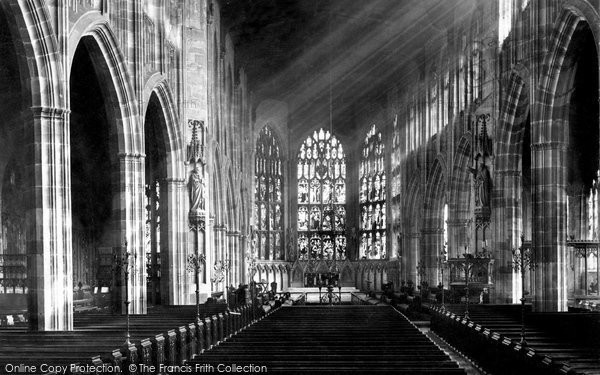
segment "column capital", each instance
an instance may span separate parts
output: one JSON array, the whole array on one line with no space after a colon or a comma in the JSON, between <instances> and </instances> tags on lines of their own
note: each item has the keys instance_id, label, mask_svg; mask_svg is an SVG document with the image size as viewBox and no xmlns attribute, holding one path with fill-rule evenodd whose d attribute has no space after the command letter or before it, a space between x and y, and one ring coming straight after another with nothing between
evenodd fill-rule
<instances>
[{"instance_id":1,"label":"column capital","mask_svg":"<svg viewBox=\"0 0 600 375\"><path fill-rule=\"evenodd\" d=\"M35 107L30 107L33 114L34 118L59 119L65 119L67 115L69 115L71 111L65 108L45 107L37 106Z\"/></svg>"},{"instance_id":2,"label":"column capital","mask_svg":"<svg viewBox=\"0 0 600 375\"><path fill-rule=\"evenodd\" d=\"M433 228L425 228L421 229L421 234L439 234L443 233L443 228L440 228L437 227Z\"/></svg>"},{"instance_id":3,"label":"column capital","mask_svg":"<svg viewBox=\"0 0 600 375\"><path fill-rule=\"evenodd\" d=\"M517 170L496 170L495 173L495 175L497 175L501 177L521 177L522 174L521 171Z\"/></svg>"},{"instance_id":4,"label":"column capital","mask_svg":"<svg viewBox=\"0 0 600 375\"><path fill-rule=\"evenodd\" d=\"M227 230L227 225L223 224L215 224L213 228L214 228L215 231L222 232L226 232Z\"/></svg>"},{"instance_id":5,"label":"column capital","mask_svg":"<svg viewBox=\"0 0 600 375\"><path fill-rule=\"evenodd\" d=\"M449 220L447 221L447 225L450 227L464 227L469 225L471 221L471 219L458 219L456 220Z\"/></svg>"},{"instance_id":6,"label":"column capital","mask_svg":"<svg viewBox=\"0 0 600 375\"><path fill-rule=\"evenodd\" d=\"M126 159L140 159L145 158L146 155L142 153L123 152L117 154L119 159L123 160Z\"/></svg>"},{"instance_id":7,"label":"column capital","mask_svg":"<svg viewBox=\"0 0 600 375\"><path fill-rule=\"evenodd\" d=\"M531 151L546 150L559 150L563 151L568 149L568 144L564 142L552 141L547 142L532 143L531 146Z\"/></svg>"},{"instance_id":8,"label":"column capital","mask_svg":"<svg viewBox=\"0 0 600 375\"><path fill-rule=\"evenodd\" d=\"M165 182L166 183L170 183L179 184L184 183L186 182L185 178L178 178L172 177L168 177L161 180Z\"/></svg>"}]
</instances>

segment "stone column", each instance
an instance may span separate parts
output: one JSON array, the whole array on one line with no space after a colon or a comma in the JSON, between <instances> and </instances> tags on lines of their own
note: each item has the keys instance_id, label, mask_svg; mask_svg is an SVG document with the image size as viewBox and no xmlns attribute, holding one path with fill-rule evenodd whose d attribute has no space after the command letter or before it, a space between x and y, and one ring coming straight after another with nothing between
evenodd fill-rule
<instances>
[{"instance_id":1,"label":"stone column","mask_svg":"<svg viewBox=\"0 0 600 375\"><path fill-rule=\"evenodd\" d=\"M248 266L246 257L248 256L249 252L247 248L248 235L244 234L240 234L239 238L240 248L239 257L240 255L240 283L248 283L249 281L247 276L248 274Z\"/></svg>"},{"instance_id":2,"label":"stone column","mask_svg":"<svg viewBox=\"0 0 600 375\"><path fill-rule=\"evenodd\" d=\"M27 126L28 138L31 143L27 144L27 154L32 156L32 163L27 166L27 173L31 184L27 195L31 198L26 213L26 220L28 224L27 243L30 323L32 329L43 331L60 331L73 329L73 302L72 257L70 181L70 135L69 111L61 108L36 107L32 109L32 118L23 119L28 123L32 120L32 124Z\"/></svg>"},{"instance_id":3,"label":"stone column","mask_svg":"<svg viewBox=\"0 0 600 375\"><path fill-rule=\"evenodd\" d=\"M206 234L205 251L206 257L205 270L203 280L204 284L205 282L207 292L210 293L212 287L210 279L212 270L212 266L215 262L216 242L216 230L215 217L212 213L209 216L208 226L206 229Z\"/></svg>"},{"instance_id":4,"label":"stone column","mask_svg":"<svg viewBox=\"0 0 600 375\"><path fill-rule=\"evenodd\" d=\"M146 260L144 244L145 238L145 179L144 175L145 169L144 157L140 154L119 154L120 191L118 192L119 206L115 208L113 220L117 220L115 246L121 245L127 240L127 249L133 256L130 260L130 274L127 282L129 289L129 314L145 314L147 309L146 292ZM126 296L124 289L121 296Z\"/></svg>"},{"instance_id":5,"label":"stone column","mask_svg":"<svg viewBox=\"0 0 600 375\"><path fill-rule=\"evenodd\" d=\"M565 187L566 168L568 164L566 158L566 144L559 142L532 143L533 209L533 215L532 242L537 266L534 273L534 311L566 311L567 307L566 258L566 224L567 210Z\"/></svg>"},{"instance_id":6,"label":"stone column","mask_svg":"<svg viewBox=\"0 0 600 375\"><path fill-rule=\"evenodd\" d=\"M188 250L183 252L184 257L181 259L184 263L185 267L180 269L180 274L187 273L186 277L181 277L187 281L179 288L183 303L190 304L195 303L195 297L196 282L198 282L198 292L202 292L202 284L206 284L207 264L207 228L206 211L191 209L188 213L188 222L191 239L188 243ZM196 281L196 269L193 263L198 263L198 278Z\"/></svg>"},{"instance_id":7,"label":"stone column","mask_svg":"<svg viewBox=\"0 0 600 375\"><path fill-rule=\"evenodd\" d=\"M168 231L162 231L161 236L161 242L166 244L167 253L161 254L161 294L162 302L171 305L182 305L188 303L187 299L189 294L193 292L191 285L188 281L187 264L188 249L186 245L187 236L189 224L186 219L187 203L185 181L184 179L168 179L163 180L164 188L166 192L166 200L168 209L161 212L166 216L166 221L169 227ZM203 240L198 242L203 246ZM190 253L194 249L189 249Z\"/></svg>"},{"instance_id":8,"label":"stone column","mask_svg":"<svg viewBox=\"0 0 600 375\"><path fill-rule=\"evenodd\" d=\"M521 172L516 170L498 171L496 175L495 195L502 197L498 202L498 207L495 212L495 222L499 224L495 225L495 239L493 246L495 261L495 286L492 297L496 303L518 303L521 296L521 280L520 273L514 271L512 264L512 250L520 246L520 237L523 232L522 211L522 195Z\"/></svg>"},{"instance_id":9,"label":"stone column","mask_svg":"<svg viewBox=\"0 0 600 375\"><path fill-rule=\"evenodd\" d=\"M218 248L218 256L219 256L218 260L224 260L226 259L228 243L226 234L228 229L227 225L223 224L222 225L219 232L220 239L220 243L221 245L219 250Z\"/></svg>"},{"instance_id":10,"label":"stone column","mask_svg":"<svg viewBox=\"0 0 600 375\"><path fill-rule=\"evenodd\" d=\"M214 256L212 262L207 264L212 275L210 276L214 276L214 271L213 267L217 262L225 259L225 255L226 253L225 249L227 245L226 242L226 236L225 236L227 229L226 225L222 224L216 224L214 228L215 238L216 238L215 245ZM215 292L221 291L221 283L215 283L212 288L212 291ZM225 280L222 282L225 283Z\"/></svg>"},{"instance_id":11,"label":"stone column","mask_svg":"<svg viewBox=\"0 0 600 375\"><path fill-rule=\"evenodd\" d=\"M214 247L210 253L210 257L207 256L206 262L207 268L207 276L211 283L210 292L215 292L215 286L212 280L214 275L214 271L213 266L218 259L218 250L220 246L219 242L220 240L219 234L220 230L220 224L216 223L212 226L213 240L213 245Z\"/></svg>"},{"instance_id":12,"label":"stone column","mask_svg":"<svg viewBox=\"0 0 600 375\"><path fill-rule=\"evenodd\" d=\"M425 279L424 280L428 282L430 286L436 286L438 281L437 270L437 258L443 246L443 231L439 228L424 228L421 232L422 235L421 240L422 247L420 253L420 259L425 267L426 271Z\"/></svg>"},{"instance_id":13,"label":"stone column","mask_svg":"<svg viewBox=\"0 0 600 375\"><path fill-rule=\"evenodd\" d=\"M232 285L236 286L237 272L238 262L236 248L237 237L239 236L239 232L235 231L228 231L226 234L228 243L226 259L230 259L230 268L228 272L227 279L227 286Z\"/></svg>"},{"instance_id":14,"label":"stone column","mask_svg":"<svg viewBox=\"0 0 600 375\"><path fill-rule=\"evenodd\" d=\"M406 281L411 280L415 283L417 283L417 274L416 269L419 258L418 256L420 252L419 250L419 246L421 234L419 233L410 233L405 236L405 240L407 241L407 246L405 247L407 250L407 255L406 271L405 273L406 277Z\"/></svg>"},{"instance_id":15,"label":"stone column","mask_svg":"<svg viewBox=\"0 0 600 375\"><path fill-rule=\"evenodd\" d=\"M236 288L242 281L242 275L241 271L243 254L240 250L241 248L240 244L241 240L241 233L238 231L231 231L232 241L232 250L230 254L230 258L232 262L231 275L231 282Z\"/></svg>"}]
</instances>

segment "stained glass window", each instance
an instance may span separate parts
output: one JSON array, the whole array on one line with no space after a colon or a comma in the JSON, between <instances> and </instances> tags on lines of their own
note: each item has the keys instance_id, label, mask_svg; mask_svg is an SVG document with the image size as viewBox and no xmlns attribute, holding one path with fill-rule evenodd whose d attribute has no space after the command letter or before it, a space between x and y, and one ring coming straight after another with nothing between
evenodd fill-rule
<instances>
[{"instance_id":1,"label":"stained glass window","mask_svg":"<svg viewBox=\"0 0 600 375\"><path fill-rule=\"evenodd\" d=\"M365 139L362 150L359 169L360 183L359 187L360 211L360 241L359 250L361 259L383 259L387 258L386 239L386 178L384 166L384 146L381 134L373 124Z\"/></svg>"},{"instance_id":2,"label":"stained glass window","mask_svg":"<svg viewBox=\"0 0 600 375\"><path fill-rule=\"evenodd\" d=\"M597 178L593 180L591 190L590 188L588 192L587 205L588 218L587 223L587 240L598 240L598 216L600 211L599 208L599 202L598 195L599 197L600 175L600 170L597 173Z\"/></svg>"},{"instance_id":3,"label":"stained glass window","mask_svg":"<svg viewBox=\"0 0 600 375\"><path fill-rule=\"evenodd\" d=\"M346 166L343 145L329 132L321 129L305 140L300 149L298 156L298 255L300 260L317 259L346 259L346 239L345 235L346 215L345 203L346 199Z\"/></svg>"},{"instance_id":4,"label":"stained glass window","mask_svg":"<svg viewBox=\"0 0 600 375\"><path fill-rule=\"evenodd\" d=\"M282 242L283 208L282 191L283 187L282 160L280 147L270 128L265 125L259 135L256 148L255 169L255 201L254 216L258 231L257 240L258 258L264 260L282 260L284 255Z\"/></svg>"},{"instance_id":5,"label":"stained glass window","mask_svg":"<svg viewBox=\"0 0 600 375\"><path fill-rule=\"evenodd\" d=\"M445 257L444 261L448 261L448 228L449 212L449 208L448 204L444 204L443 217L443 245L445 250L444 253L444 257Z\"/></svg>"},{"instance_id":6,"label":"stained glass window","mask_svg":"<svg viewBox=\"0 0 600 375\"><path fill-rule=\"evenodd\" d=\"M161 257L160 259L161 239L161 218L160 213L161 209L160 204L161 199L159 177L154 177L145 185L146 207L145 238L146 267L147 275L148 301L156 305L160 300Z\"/></svg>"},{"instance_id":7,"label":"stained glass window","mask_svg":"<svg viewBox=\"0 0 600 375\"><path fill-rule=\"evenodd\" d=\"M146 184L145 188L146 202L146 219L145 232L146 250L147 254L151 253L154 248L158 253L160 250L160 213L159 209L160 195L160 188L158 179L154 179L151 183Z\"/></svg>"}]
</instances>

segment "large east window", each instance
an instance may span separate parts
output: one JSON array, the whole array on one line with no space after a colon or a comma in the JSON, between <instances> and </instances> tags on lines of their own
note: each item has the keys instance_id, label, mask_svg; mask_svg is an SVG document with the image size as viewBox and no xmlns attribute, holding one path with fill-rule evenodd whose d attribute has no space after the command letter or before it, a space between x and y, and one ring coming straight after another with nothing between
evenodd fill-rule
<instances>
[{"instance_id":1,"label":"large east window","mask_svg":"<svg viewBox=\"0 0 600 375\"><path fill-rule=\"evenodd\" d=\"M257 226L257 246L259 260L283 260L283 242L282 238L283 216L283 184L281 151L277 140L269 127L265 126L260 132L256 146L255 171L255 194L254 221Z\"/></svg>"},{"instance_id":2,"label":"large east window","mask_svg":"<svg viewBox=\"0 0 600 375\"><path fill-rule=\"evenodd\" d=\"M359 168L360 184L359 192L360 202L360 241L359 250L361 259L383 259L387 258L386 241L386 178L384 164L384 147L381 132L373 125L367 134L363 144Z\"/></svg>"},{"instance_id":3,"label":"large east window","mask_svg":"<svg viewBox=\"0 0 600 375\"><path fill-rule=\"evenodd\" d=\"M302 260L330 259L346 260L346 238L345 234L346 218L346 210L345 206L346 198L346 165L343 147L336 137L329 132L320 129L307 138L301 146L298 156L298 247L298 257Z\"/></svg>"}]
</instances>

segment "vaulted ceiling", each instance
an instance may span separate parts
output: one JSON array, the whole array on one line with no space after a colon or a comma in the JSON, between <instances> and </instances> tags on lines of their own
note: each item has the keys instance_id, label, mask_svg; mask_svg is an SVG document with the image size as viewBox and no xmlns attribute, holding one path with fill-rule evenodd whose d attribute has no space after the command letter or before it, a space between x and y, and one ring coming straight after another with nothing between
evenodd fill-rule
<instances>
[{"instance_id":1,"label":"vaulted ceiling","mask_svg":"<svg viewBox=\"0 0 600 375\"><path fill-rule=\"evenodd\" d=\"M226 0L223 5L223 21L233 37L238 63L245 67L248 74L250 87L258 101L264 98L280 99L288 103L293 119L290 130L326 119L332 102L336 128L349 123L343 119L349 115L348 108L357 102L382 94L382 88L391 82L400 82L404 77L417 74L426 61L420 54L423 46L436 39L443 43L446 28L462 14L467 14L477 0L238 0Z\"/></svg>"}]
</instances>

